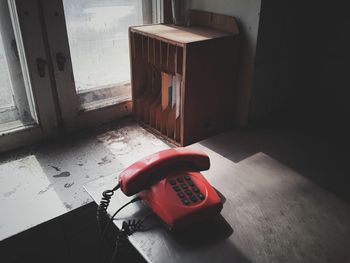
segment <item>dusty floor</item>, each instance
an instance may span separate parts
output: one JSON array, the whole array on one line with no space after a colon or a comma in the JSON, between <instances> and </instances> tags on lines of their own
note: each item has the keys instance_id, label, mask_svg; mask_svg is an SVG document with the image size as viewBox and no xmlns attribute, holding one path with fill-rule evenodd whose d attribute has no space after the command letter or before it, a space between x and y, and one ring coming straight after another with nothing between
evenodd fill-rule
<instances>
[{"instance_id":1,"label":"dusty floor","mask_svg":"<svg viewBox=\"0 0 350 263\"><path fill-rule=\"evenodd\" d=\"M0 205L2 212L0 219L0 240L4 239L77 208L92 201L83 188L84 184L95 179L116 173L143 156L168 147L168 145L143 129L130 119L124 119L111 128L101 128L97 131L81 133L52 142L5 154L0 156Z\"/></svg>"}]
</instances>

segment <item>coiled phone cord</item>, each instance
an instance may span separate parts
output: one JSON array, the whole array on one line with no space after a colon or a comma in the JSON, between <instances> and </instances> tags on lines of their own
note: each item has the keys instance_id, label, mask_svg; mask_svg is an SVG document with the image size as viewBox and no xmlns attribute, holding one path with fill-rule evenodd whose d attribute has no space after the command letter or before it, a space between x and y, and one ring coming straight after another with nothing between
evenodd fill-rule
<instances>
[{"instance_id":1,"label":"coiled phone cord","mask_svg":"<svg viewBox=\"0 0 350 263\"><path fill-rule=\"evenodd\" d=\"M123 221L122 225L122 229L119 232L117 236L116 244L112 257L110 261L111 263L118 262L117 259L121 252L127 247L128 241L128 236L135 232L144 230L144 227L143 222L149 218L150 217L155 215L154 213L150 213L143 218L138 220L132 219L134 220L131 220Z\"/></svg>"},{"instance_id":2,"label":"coiled phone cord","mask_svg":"<svg viewBox=\"0 0 350 263\"><path fill-rule=\"evenodd\" d=\"M114 217L124 208L130 204L137 201L141 200L141 198L140 197L137 197L133 198L133 199L126 203L117 210L108 221L108 222L101 236L101 240L103 240L109 228L109 227L113 221Z\"/></svg>"},{"instance_id":3,"label":"coiled phone cord","mask_svg":"<svg viewBox=\"0 0 350 263\"><path fill-rule=\"evenodd\" d=\"M104 239L108 231L109 227L113 221L114 217L124 208L130 204L137 201L141 200L141 197L136 197L126 203L122 206L111 216L106 224L106 220L108 219L108 215L107 210L114 192L120 188L119 184L111 190L107 190L102 193L102 197L99 205L97 209L97 220L99 231L101 235L101 241ZM132 220L124 221L122 226L122 230L118 233L116 247L112 257L112 260L117 257L119 251L121 251L125 245L126 240L128 235L132 234L134 232L139 231L143 229L143 223L148 216L147 216L141 220ZM102 226L105 225L104 230L102 232Z\"/></svg>"},{"instance_id":4,"label":"coiled phone cord","mask_svg":"<svg viewBox=\"0 0 350 263\"><path fill-rule=\"evenodd\" d=\"M123 227L122 228L118 234L117 237L115 248L111 258L110 263L118 262L117 261L118 257L119 256L121 251L122 251L126 248L128 243L128 240L127 235L128 237L127 231L128 227L124 224L126 222L123 222Z\"/></svg>"},{"instance_id":5,"label":"coiled phone cord","mask_svg":"<svg viewBox=\"0 0 350 263\"><path fill-rule=\"evenodd\" d=\"M111 190L106 190L102 193L102 197L99 205L97 209L97 218L98 226L100 234L102 233L101 238L101 240L103 240L109 228L109 227L113 221L114 217L124 208L128 205L134 202L141 200L140 197L136 197L126 203L117 210L108 221L104 228L102 232L102 227L108 218L108 215L107 210L110 203L111 199L114 194L114 192L120 188L120 185L118 184ZM135 226L129 225L131 228L135 228Z\"/></svg>"},{"instance_id":6,"label":"coiled phone cord","mask_svg":"<svg viewBox=\"0 0 350 263\"><path fill-rule=\"evenodd\" d=\"M102 193L102 197L99 205L97 209L97 220L99 232L101 235L102 231L102 226L104 225L105 221L108 217L107 214L107 210L110 203L111 198L114 194L114 192L120 188L120 185L118 184L111 190L107 190Z\"/></svg>"}]
</instances>

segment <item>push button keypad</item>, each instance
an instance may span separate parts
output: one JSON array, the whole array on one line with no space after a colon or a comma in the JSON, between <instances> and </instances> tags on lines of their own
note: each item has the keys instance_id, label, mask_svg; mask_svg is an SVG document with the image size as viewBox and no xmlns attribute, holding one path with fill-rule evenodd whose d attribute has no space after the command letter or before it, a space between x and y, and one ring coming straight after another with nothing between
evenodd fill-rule
<instances>
[{"instance_id":1,"label":"push button keypad","mask_svg":"<svg viewBox=\"0 0 350 263\"><path fill-rule=\"evenodd\" d=\"M182 199L183 204L188 205L190 204L190 201L187 199Z\"/></svg>"},{"instance_id":2,"label":"push button keypad","mask_svg":"<svg viewBox=\"0 0 350 263\"><path fill-rule=\"evenodd\" d=\"M173 189L177 192L179 192L181 190L178 186L174 186Z\"/></svg>"},{"instance_id":3,"label":"push button keypad","mask_svg":"<svg viewBox=\"0 0 350 263\"><path fill-rule=\"evenodd\" d=\"M192 188L193 192L198 193L200 192L198 188L196 187L194 187Z\"/></svg>"},{"instance_id":4,"label":"push button keypad","mask_svg":"<svg viewBox=\"0 0 350 263\"><path fill-rule=\"evenodd\" d=\"M181 199L186 197L184 193L183 192L179 192L178 195Z\"/></svg>"},{"instance_id":5,"label":"push button keypad","mask_svg":"<svg viewBox=\"0 0 350 263\"><path fill-rule=\"evenodd\" d=\"M197 195L199 199L204 200L204 195L200 193Z\"/></svg>"},{"instance_id":6,"label":"push button keypad","mask_svg":"<svg viewBox=\"0 0 350 263\"><path fill-rule=\"evenodd\" d=\"M188 188L187 184L183 183L180 184L182 185L180 185L182 189L188 189Z\"/></svg>"},{"instance_id":7,"label":"push button keypad","mask_svg":"<svg viewBox=\"0 0 350 263\"><path fill-rule=\"evenodd\" d=\"M193 203L197 202L197 200L196 196L192 195L194 196L191 196L190 198Z\"/></svg>"},{"instance_id":8,"label":"push button keypad","mask_svg":"<svg viewBox=\"0 0 350 263\"><path fill-rule=\"evenodd\" d=\"M177 177L176 180L177 182L181 183L185 180L181 177Z\"/></svg>"},{"instance_id":9,"label":"push button keypad","mask_svg":"<svg viewBox=\"0 0 350 263\"><path fill-rule=\"evenodd\" d=\"M179 198L182 202L184 205L188 205L197 203L205 199L204 195L201 193L199 189L191 179L191 177L187 175L183 176L179 176L175 178L170 179L169 182L173 189L177 194Z\"/></svg>"},{"instance_id":10,"label":"push button keypad","mask_svg":"<svg viewBox=\"0 0 350 263\"><path fill-rule=\"evenodd\" d=\"M186 191L185 189L185 193L190 196L194 194L193 193L191 190L187 189Z\"/></svg>"}]
</instances>

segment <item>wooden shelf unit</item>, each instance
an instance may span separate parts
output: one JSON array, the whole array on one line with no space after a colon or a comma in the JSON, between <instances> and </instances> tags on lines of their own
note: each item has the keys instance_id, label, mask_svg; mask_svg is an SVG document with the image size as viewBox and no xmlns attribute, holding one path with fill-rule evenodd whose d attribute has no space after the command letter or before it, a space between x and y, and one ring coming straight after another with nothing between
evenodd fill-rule
<instances>
[{"instance_id":1,"label":"wooden shelf unit","mask_svg":"<svg viewBox=\"0 0 350 263\"><path fill-rule=\"evenodd\" d=\"M233 119L235 84L237 69L239 34L234 18L218 15L220 24L224 21L222 17L227 18L234 22L235 28L232 32L217 29L217 24L210 13L196 11L195 15L203 14L199 20L207 19L208 23L204 26L196 24L191 27L159 24L133 27L129 28L130 53L131 63L133 108L134 114L139 122L145 127L175 144L181 146L185 146L213 135L232 127ZM162 87L164 73L177 78L178 83L182 82L177 93L173 91L166 95ZM164 105L169 96L176 102ZM213 23L213 27L207 24Z\"/></svg>"}]
</instances>

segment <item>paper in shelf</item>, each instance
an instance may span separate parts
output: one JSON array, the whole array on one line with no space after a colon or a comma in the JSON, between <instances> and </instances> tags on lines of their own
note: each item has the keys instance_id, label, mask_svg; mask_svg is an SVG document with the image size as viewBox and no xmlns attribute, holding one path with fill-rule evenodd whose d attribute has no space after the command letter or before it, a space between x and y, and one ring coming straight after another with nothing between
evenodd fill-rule
<instances>
[{"instance_id":1,"label":"paper in shelf","mask_svg":"<svg viewBox=\"0 0 350 263\"><path fill-rule=\"evenodd\" d=\"M164 110L168 107L169 103L169 88L171 85L171 75L168 74L164 72L161 72L161 92L162 96L161 101L163 111Z\"/></svg>"},{"instance_id":2,"label":"paper in shelf","mask_svg":"<svg viewBox=\"0 0 350 263\"><path fill-rule=\"evenodd\" d=\"M175 87L174 85L175 100L176 112L175 116L177 119L180 115L180 111L181 99L180 93L182 84L182 75L180 74L176 74L175 78L174 76L175 82L174 80Z\"/></svg>"}]
</instances>

